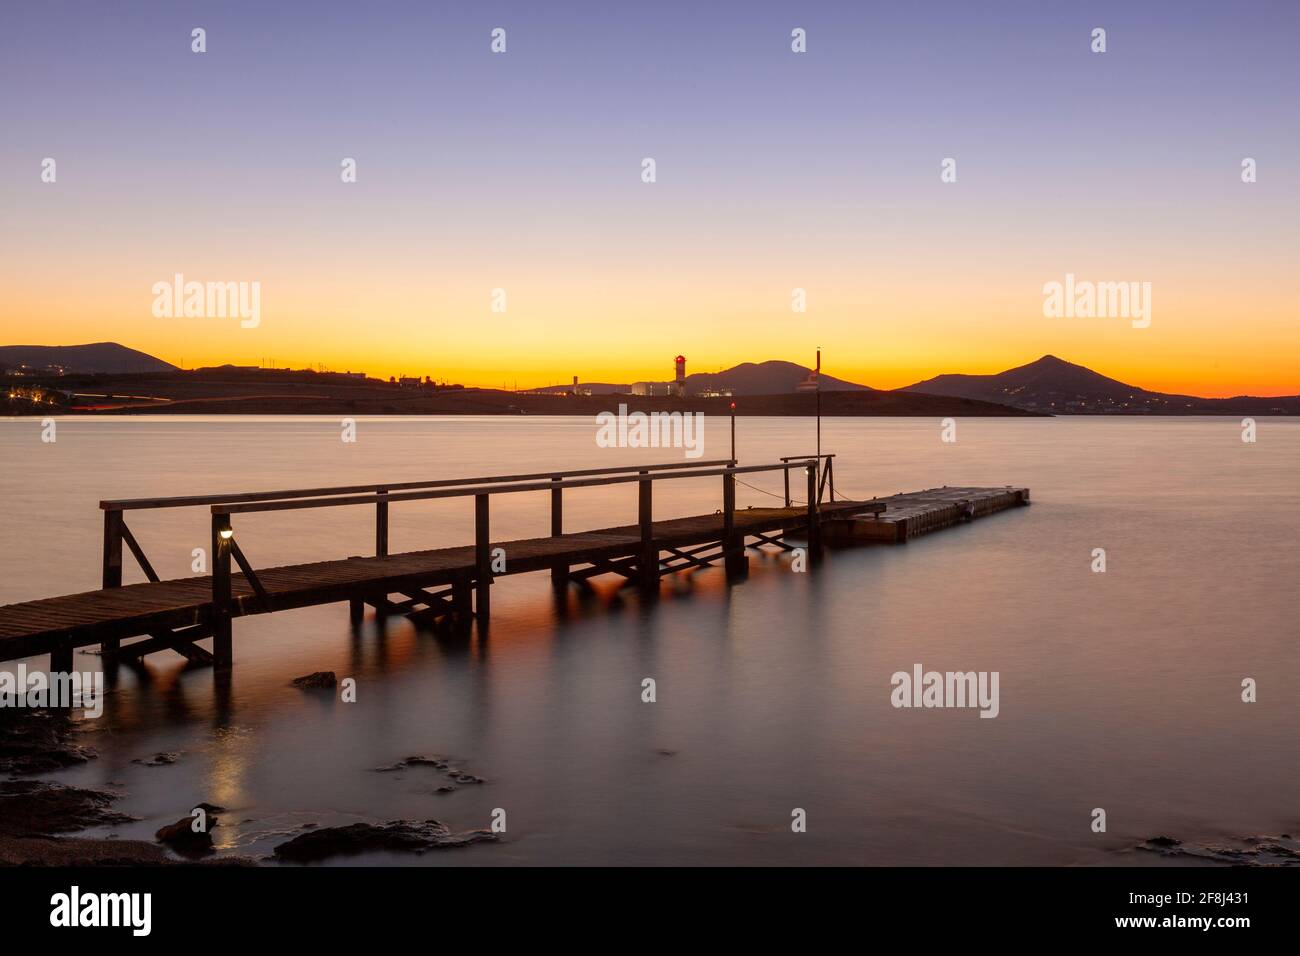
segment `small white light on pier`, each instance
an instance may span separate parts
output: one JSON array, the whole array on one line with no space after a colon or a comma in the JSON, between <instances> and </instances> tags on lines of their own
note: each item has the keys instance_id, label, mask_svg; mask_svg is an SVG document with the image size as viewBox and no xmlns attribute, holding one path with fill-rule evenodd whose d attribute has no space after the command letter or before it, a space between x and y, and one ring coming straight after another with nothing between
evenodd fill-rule
<instances>
[{"instance_id":1,"label":"small white light on pier","mask_svg":"<svg viewBox=\"0 0 1300 956\"><path fill-rule=\"evenodd\" d=\"M233 536L233 529L224 529L219 532L220 537L225 540L230 540Z\"/></svg>"}]
</instances>

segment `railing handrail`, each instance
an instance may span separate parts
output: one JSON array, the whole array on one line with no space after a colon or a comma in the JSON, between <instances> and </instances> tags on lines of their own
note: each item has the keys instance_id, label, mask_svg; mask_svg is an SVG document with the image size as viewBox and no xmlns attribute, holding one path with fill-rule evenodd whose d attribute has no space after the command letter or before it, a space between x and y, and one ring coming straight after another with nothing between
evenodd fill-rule
<instances>
[{"instance_id":1,"label":"railing handrail","mask_svg":"<svg viewBox=\"0 0 1300 956\"><path fill-rule=\"evenodd\" d=\"M822 459L832 459L837 456L833 453L825 453L821 454L814 454L794 456L783 457L778 460L782 462L787 462L799 460Z\"/></svg>"},{"instance_id":2,"label":"railing handrail","mask_svg":"<svg viewBox=\"0 0 1300 956\"><path fill-rule=\"evenodd\" d=\"M396 490L400 491L424 488L439 488L469 485L486 485L543 479L553 480L567 476L609 475L633 472L694 469L734 464L733 459L718 459L691 463L671 463L554 471L516 475L400 482L379 482L357 485L275 491L238 493L225 495L203 495L129 499L101 500L98 507L106 511L122 511L312 498Z\"/></svg>"},{"instance_id":3,"label":"railing handrail","mask_svg":"<svg viewBox=\"0 0 1300 956\"><path fill-rule=\"evenodd\" d=\"M774 471L788 472L802 466L797 462L775 464L716 468L691 467L669 472L650 473L654 469L647 467L637 468L638 474L617 474L626 469L617 469L613 475L510 484L447 488L435 490L369 494L292 500L286 499L242 503L222 502L211 505L211 513L225 515L255 512L277 511L463 497L482 495L541 491L683 478L719 476Z\"/></svg>"}]
</instances>

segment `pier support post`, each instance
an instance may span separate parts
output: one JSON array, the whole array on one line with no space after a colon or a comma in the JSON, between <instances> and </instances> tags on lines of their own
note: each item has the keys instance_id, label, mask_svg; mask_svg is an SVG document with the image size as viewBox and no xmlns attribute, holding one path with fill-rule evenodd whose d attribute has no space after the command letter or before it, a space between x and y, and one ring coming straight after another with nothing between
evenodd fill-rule
<instances>
[{"instance_id":1,"label":"pier support post","mask_svg":"<svg viewBox=\"0 0 1300 956\"><path fill-rule=\"evenodd\" d=\"M657 593L659 584L658 549L653 539L652 479L643 471L638 473L641 477L638 483L639 491L638 500L640 543L638 560L639 584L645 593Z\"/></svg>"},{"instance_id":2,"label":"pier support post","mask_svg":"<svg viewBox=\"0 0 1300 956\"><path fill-rule=\"evenodd\" d=\"M489 495L485 493L475 494L475 564L476 615L481 620L486 620L490 614L490 589L492 581L489 542L490 531L489 516Z\"/></svg>"},{"instance_id":3,"label":"pier support post","mask_svg":"<svg viewBox=\"0 0 1300 956\"><path fill-rule=\"evenodd\" d=\"M551 536L558 537L563 534L563 488L554 486L551 490ZM569 582L569 565L565 563L555 563L551 569L551 578L553 586L557 589L563 589ZM562 481L561 477L554 477L551 481L556 482Z\"/></svg>"},{"instance_id":4,"label":"pier support post","mask_svg":"<svg viewBox=\"0 0 1300 956\"><path fill-rule=\"evenodd\" d=\"M818 467L815 462L807 466L807 520L808 552L810 561L818 559L822 556L822 547L817 499L818 491Z\"/></svg>"},{"instance_id":5,"label":"pier support post","mask_svg":"<svg viewBox=\"0 0 1300 956\"><path fill-rule=\"evenodd\" d=\"M722 544L724 551L724 566L727 579L731 580L743 576L747 570L748 560L744 553L743 538L737 536L735 528L735 474L727 471L723 476L723 512L724 526Z\"/></svg>"},{"instance_id":6,"label":"pier support post","mask_svg":"<svg viewBox=\"0 0 1300 956\"><path fill-rule=\"evenodd\" d=\"M388 513L389 505L386 497L388 489L378 489L377 494L383 497L376 504L376 557L385 559L388 555L388 540L389 534Z\"/></svg>"},{"instance_id":7,"label":"pier support post","mask_svg":"<svg viewBox=\"0 0 1300 956\"><path fill-rule=\"evenodd\" d=\"M361 625L364 619L364 610L365 604L363 600L354 598L349 600L350 622L354 627Z\"/></svg>"},{"instance_id":8,"label":"pier support post","mask_svg":"<svg viewBox=\"0 0 1300 956\"><path fill-rule=\"evenodd\" d=\"M458 577L452 584L453 615L459 623L467 623L471 618L473 613L471 584L468 578Z\"/></svg>"},{"instance_id":9,"label":"pier support post","mask_svg":"<svg viewBox=\"0 0 1300 956\"><path fill-rule=\"evenodd\" d=\"M212 533L211 548L213 557L212 596L213 655L215 669L219 671L229 670L233 663L231 600L231 543L233 535L229 514L212 514Z\"/></svg>"},{"instance_id":10,"label":"pier support post","mask_svg":"<svg viewBox=\"0 0 1300 956\"><path fill-rule=\"evenodd\" d=\"M70 674L73 669L73 648L70 636L65 636L60 638L51 650L49 668L51 674Z\"/></svg>"}]
</instances>

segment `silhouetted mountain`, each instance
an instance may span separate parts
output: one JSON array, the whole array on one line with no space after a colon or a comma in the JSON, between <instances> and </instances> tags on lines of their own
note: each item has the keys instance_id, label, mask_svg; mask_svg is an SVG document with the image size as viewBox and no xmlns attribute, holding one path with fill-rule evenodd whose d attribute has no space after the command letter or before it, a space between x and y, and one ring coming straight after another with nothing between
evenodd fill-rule
<instances>
[{"instance_id":1,"label":"silhouetted mountain","mask_svg":"<svg viewBox=\"0 0 1300 956\"><path fill-rule=\"evenodd\" d=\"M945 374L899 389L905 391L1002 403L1027 410L1066 414L1300 414L1300 396L1265 398L1246 396L1223 399L1212 399L1154 392L1109 378L1087 368L1047 355L1032 363L991 375Z\"/></svg>"},{"instance_id":2,"label":"silhouetted mountain","mask_svg":"<svg viewBox=\"0 0 1300 956\"><path fill-rule=\"evenodd\" d=\"M693 393L707 387L728 387L737 395L769 395L799 392L799 385L809 379L812 369L786 361L771 360L760 363L744 363L718 373L696 373L687 376L687 393ZM822 372L820 376L820 391L870 391L870 387L839 379Z\"/></svg>"},{"instance_id":3,"label":"silhouetted mountain","mask_svg":"<svg viewBox=\"0 0 1300 956\"><path fill-rule=\"evenodd\" d=\"M811 372L811 368L784 361L770 360L760 363L744 363L719 372L689 374L686 380L687 394L692 395L707 389L729 389L736 395L780 395L798 392L800 384L807 381ZM838 391L871 391L869 387L830 376L823 372L820 377L820 387L823 392ZM581 388L590 389L594 395L630 392L632 384L582 383ZM555 393L569 390L572 386L554 386L536 390Z\"/></svg>"},{"instance_id":4,"label":"silhouetted mountain","mask_svg":"<svg viewBox=\"0 0 1300 956\"><path fill-rule=\"evenodd\" d=\"M60 368L71 374L94 374L151 373L178 371L177 367L147 354L115 343L106 342L71 346L49 346L27 345L0 346L0 368L14 369L23 366L39 369Z\"/></svg>"}]
</instances>

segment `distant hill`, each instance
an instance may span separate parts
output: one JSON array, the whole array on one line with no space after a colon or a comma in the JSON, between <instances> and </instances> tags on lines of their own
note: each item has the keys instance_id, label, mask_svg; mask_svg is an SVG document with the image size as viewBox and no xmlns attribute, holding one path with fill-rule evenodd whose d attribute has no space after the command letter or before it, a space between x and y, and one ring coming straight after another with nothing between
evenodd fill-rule
<instances>
[{"instance_id":1,"label":"distant hill","mask_svg":"<svg viewBox=\"0 0 1300 956\"><path fill-rule=\"evenodd\" d=\"M797 393L799 384L806 381L811 372L810 368L786 361L770 360L760 363L747 362L719 372L689 374L686 379L687 394L691 395L707 388L729 388L736 395L780 395ZM830 376L823 372L820 377L821 391L872 391L869 387ZM631 392L631 383L618 384L604 383L580 383L582 388L590 389L593 395ZM536 391L552 393L567 391L573 387L568 385L543 388Z\"/></svg>"},{"instance_id":2,"label":"distant hill","mask_svg":"<svg viewBox=\"0 0 1300 956\"><path fill-rule=\"evenodd\" d=\"M706 387L719 385L732 389L735 395L767 395L796 393L801 382L806 381L813 370L807 367L786 361L771 360L760 363L744 363L717 373L695 373L687 376L687 390L688 394ZM870 387L839 379L822 372L820 376L820 391L871 391Z\"/></svg>"},{"instance_id":3,"label":"distant hill","mask_svg":"<svg viewBox=\"0 0 1300 956\"><path fill-rule=\"evenodd\" d=\"M1109 378L1082 366L1047 355L1032 363L991 375L945 374L898 389L903 391L1002 403L1026 410L1067 414L1300 414L1300 396L1265 398L1246 396L1224 399L1213 399L1155 392Z\"/></svg>"},{"instance_id":4,"label":"distant hill","mask_svg":"<svg viewBox=\"0 0 1300 956\"><path fill-rule=\"evenodd\" d=\"M105 342L91 344L68 346L49 346L27 345L0 346L0 368L16 368L23 365L39 369L60 367L73 374L95 374L152 373L178 371L177 367L147 354L115 343Z\"/></svg>"}]
</instances>

